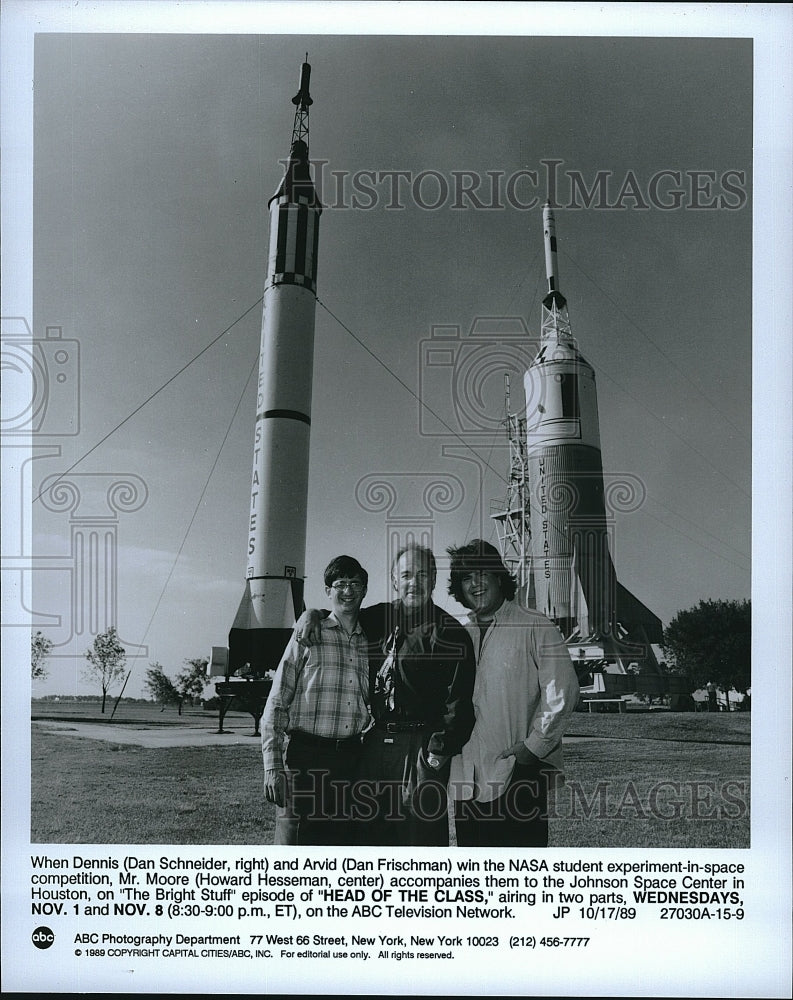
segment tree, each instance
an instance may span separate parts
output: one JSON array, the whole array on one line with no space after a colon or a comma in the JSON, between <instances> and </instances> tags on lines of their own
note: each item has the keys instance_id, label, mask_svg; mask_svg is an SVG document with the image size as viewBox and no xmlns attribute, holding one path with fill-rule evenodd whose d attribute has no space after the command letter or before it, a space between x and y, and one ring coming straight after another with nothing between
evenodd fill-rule
<instances>
[{"instance_id":1,"label":"tree","mask_svg":"<svg viewBox=\"0 0 793 1000\"><path fill-rule=\"evenodd\" d=\"M185 659L186 668L177 675L176 686L180 695L179 708L180 716L183 702L187 699L193 700L200 697L206 685L208 658Z\"/></svg>"},{"instance_id":2,"label":"tree","mask_svg":"<svg viewBox=\"0 0 793 1000\"><path fill-rule=\"evenodd\" d=\"M83 679L91 683L99 683L102 691L102 703L101 712L105 713L105 706L108 691L112 684L123 677L126 663L126 653L118 638L115 626L111 626L106 632L96 635L92 646L86 651L85 655L89 665L83 673Z\"/></svg>"},{"instance_id":3,"label":"tree","mask_svg":"<svg viewBox=\"0 0 793 1000\"><path fill-rule=\"evenodd\" d=\"M47 676L47 671L45 665L46 660L52 650L53 642L40 631L38 631L31 636L31 676L33 681L43 679Z\"/></svg>"},{"instance_id":4,"label":"tree","mask_svg":"<svg viewBox=\"0 0 793 1000\"><path fill-rule=\"evenodd\" d=\"M150 665L146 675L145 685L155 702L161 704L163 710L169 704L181 705L181 695L171 680L165 673L161 664L155 663Z\"/></svg>"},{"instance_id":5,"label":"tree","mask_svg":"<svg viewBox=\"0 0 793 1000\"><path fill-rule=\"evenodd\" d=\"M663 648L672 659L675 672L685 674L695 687L703 688L710 681L727 694L731 688L745 694L751 684L751 601L703 600L694 608L679 612L664 631Z\"/></svg>"}]
</instances>

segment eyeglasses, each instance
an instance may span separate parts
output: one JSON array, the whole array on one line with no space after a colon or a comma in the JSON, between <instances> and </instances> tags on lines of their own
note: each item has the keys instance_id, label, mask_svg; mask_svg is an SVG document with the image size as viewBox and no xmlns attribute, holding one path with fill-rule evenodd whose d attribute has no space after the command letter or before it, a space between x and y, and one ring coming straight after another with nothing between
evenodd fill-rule
<instances>
[{"instance_id":1,"label":"eyeglasses","mask_svg":"<svg viewBox=\"0 0 793 1000\"><path fill-rule=\"evenodd\" d=\"M364 586L360 581L336 581L331 586L334 591L339 592L347 590L356 593L363 592Z\"/></svg>"}]
</instances>

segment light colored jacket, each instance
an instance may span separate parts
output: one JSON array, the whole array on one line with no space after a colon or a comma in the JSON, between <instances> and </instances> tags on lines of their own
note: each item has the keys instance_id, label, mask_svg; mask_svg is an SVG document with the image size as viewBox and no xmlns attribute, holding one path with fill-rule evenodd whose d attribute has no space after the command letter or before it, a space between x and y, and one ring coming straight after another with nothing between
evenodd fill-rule
<instances>
[{"instance_id":1,"label":"light colored jacket","mask_svg":"<svg viewBox=\"0 0 793 1000\"><path fill-rule=\"evenodd\" d=\"M579 695L578 681L569 653L556 626L539 612L524 609L513 601L505 601L496 613L481 643L479 627L471 617L467 625L478 654L473 700L476 721L470 740L452 761L450 792L455 799L475 798L480 801L489 801L502 795L514 768L515 757L497 758L502 751L520 741L546 765L562 771L562 738L569 716L574 709Z\"/></svg>"}]
</instances>

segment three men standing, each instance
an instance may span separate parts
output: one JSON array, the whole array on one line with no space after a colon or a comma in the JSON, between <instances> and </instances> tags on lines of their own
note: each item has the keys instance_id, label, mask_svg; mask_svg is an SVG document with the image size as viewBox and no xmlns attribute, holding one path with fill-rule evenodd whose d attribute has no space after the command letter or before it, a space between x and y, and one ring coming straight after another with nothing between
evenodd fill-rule
<instances>
[{"instance_id":1,"label":"three men standing","mask_svg":"<svg viewBox=\"0 0 793 1000\"><path fill-rule=\"evenodd\" d=\"M471 610L465 627L431 601L437 573L433 552L418 545L406 546L396 554L390 570L397 600L360 609L368 578L358 563L343 566L350 579L334 579L334 561L325 573L326 593L332 597L333 611L324 621L316 609L305 613L296 627L308 649L293 636L282 662L262 720L266 796L271 802L287 803L282 767L272 749L289 732L286 766L302 770L291 789L321 808L331 825L301 816L289 826L279 806L275 843L361 843L374 845L439 846L448 845L447 786L455 802L455 823L458 846L546 846L548 841L547 797L550 773L561 768L561 742L566 723L578 699L578 679L558 629L542 614L524 609L514 602L515 584L493 546L477 539L459 548L451 548L450 594ZM316 775L324 769L343 793L343 808ZM321 720L338 712L340 724ZM306 712L290 713L295 699Z\"/></svg>"}]
</instances>

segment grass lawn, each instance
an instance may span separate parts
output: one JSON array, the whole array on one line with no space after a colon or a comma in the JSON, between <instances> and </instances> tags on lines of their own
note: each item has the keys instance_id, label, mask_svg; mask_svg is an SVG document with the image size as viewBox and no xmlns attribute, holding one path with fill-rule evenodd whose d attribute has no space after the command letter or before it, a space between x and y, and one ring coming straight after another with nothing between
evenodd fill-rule
<instances>
[{"instance_id":1,"label":"grass lawn","mask_svg":"<svg viewBox=\"0 0 793 1000\"><path fill-rule=\"evenodd\" d=\"M568 783L552 798L551 845L561 847L620 847L740 848L749 846L750 714L683 714L660 712L594 715L575 713L568 731L573 736L598 738L568 741L565 749ZM261 756L257 739L241 745L149 749L89 739L33 726L32 749L31 841L37 843L263 844L272 843L273 809L263 801ZM190 709L182 716L136 705L120 706L114 722L147 727L160 724L217 727L217 716ZM34 705L34 716L103 720L96 706L68 706ZM250 716L228 714L225 726L246 729L253 726Z\"/></svg>"},{"instance_id":2,"label":"grass lawn","mask_svg":"<svg viewBox=\"0 0 793 1000\"><path fill-rule=\"evenodd\" d=\"M565 748L567 783L552 800L551 843L560 847L630 847L749 848L750 830L749 801L750 762L748 746L621 739L579 742L572 741Z\"/></svg>"},{"instance_id":3,"label":"grass lawn","mask_svg":"<svg viewBox=\"0 0 793 1000\"><path fill-rule=\"evenodd\" d=\"M750 745L750 735L751 713L740 712L722 713L675 713L667 711L642 712L629 710L626 714L575 712L570 719L566 733L570 736L602 736L616 739L631 738L716 742L735 742Z\"/></svg>"},{"instance_id":4,"label":"grass lawn","mask_svg":"<svg viewBox=\"0 0 793 1000\"><path fill-rule=\"evenodd\" d=\"M263 774L259 741L225 747L183 747L150 749L77 737L66 733L50 732L34 727L31 755L32 780L31 840L40 843L271 844L274 825L273 807L265 803L262 790Z\"/></svg>"},{"instance_id":5,"label":"grass lawn","mask_svg":"<svg viewBox=\"0 0 793 1000\"><path fill-rule=\"evenodd\" d=\"M750 713L712 713L630 712L622 715L574 713L567 730L570 737L599 737L591 741L568 740L565 747L567 783L555 796L551 813L551 843L560 847L633 847L748 848L750 844Z\"/></svg>"}]
</instances>

